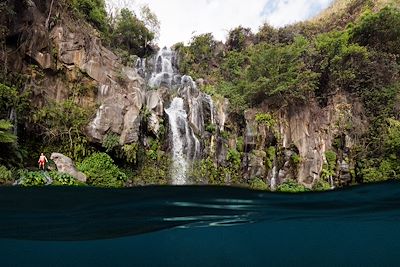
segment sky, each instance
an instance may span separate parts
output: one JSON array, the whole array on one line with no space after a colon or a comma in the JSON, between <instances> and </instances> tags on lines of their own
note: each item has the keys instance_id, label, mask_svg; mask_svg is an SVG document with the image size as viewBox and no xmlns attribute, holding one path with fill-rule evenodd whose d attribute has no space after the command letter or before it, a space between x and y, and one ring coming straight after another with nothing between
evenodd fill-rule
<instances>
[{"instance_id":1,"label":"sky","mask_svg":"<svg viewBox=\"0 0 400 267\"><path fill-rule=\"evenodd\" d=\"M178 42L183 42L188 43L192 36L212 32L216 40L224 41L230 29L232 29L238 26L249 27L256 33L260 26L266 22L276 27L280 27L285 25L304 20L316 15L331 4L332 0L133 0L106 0L108 5L108 9L115 8L128 7L140 15L139 8L142 5L148 5L152 11L156 14L161 24L160 33L160 37L157 43L161 46L170 46Z\"/></svg>"}]
</instances>

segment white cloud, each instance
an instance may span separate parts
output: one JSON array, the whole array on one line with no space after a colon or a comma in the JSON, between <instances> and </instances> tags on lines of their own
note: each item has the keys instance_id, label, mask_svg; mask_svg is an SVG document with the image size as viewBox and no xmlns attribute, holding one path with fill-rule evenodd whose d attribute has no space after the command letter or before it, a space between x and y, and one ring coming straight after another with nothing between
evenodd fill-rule
<instances>
[{"instance_id":1,"label":"white cloud","mask_svg":"<svg viewBox=\"0 0 400 267\"><path fill-rule=\"evenodd\" d=\"M165 45L169 46L180 41L188 42L193 35L212 32L217 40L224 40L229 30L240 25L246 27L250 27L254 32L266 21L275 26L282 26L289 23L306 19L315 14L322 9L327 7L332 0L249 0L245 1L241 0L170 0L136 0L136 2L120 0L107 0L111 5L126 6L137 10L137 7L143 4L148 4L150 8L158 17L161 22L161 28L160 45Z\"/></svg>"}]
</instances>

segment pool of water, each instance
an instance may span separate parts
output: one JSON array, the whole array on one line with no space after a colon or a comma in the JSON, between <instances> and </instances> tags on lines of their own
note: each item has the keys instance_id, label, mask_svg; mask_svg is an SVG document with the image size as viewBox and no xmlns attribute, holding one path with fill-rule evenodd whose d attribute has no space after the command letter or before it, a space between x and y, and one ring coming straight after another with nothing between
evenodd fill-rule
<instances>
[{"instance_id":1,"label":"pool of water","mask_svg":"<svg viewBox=\"0 0 400 267\"><path fill-rule=\"evenodd\" d=\"M390 182L321 193L286 194L255 191L240 188L181 186L147 187L127 189L106 189L74 187L53 187L31 188L9 187L0 188L0 266L397 266L400 243L400 183Z\"/></svg>"}]
</instances>

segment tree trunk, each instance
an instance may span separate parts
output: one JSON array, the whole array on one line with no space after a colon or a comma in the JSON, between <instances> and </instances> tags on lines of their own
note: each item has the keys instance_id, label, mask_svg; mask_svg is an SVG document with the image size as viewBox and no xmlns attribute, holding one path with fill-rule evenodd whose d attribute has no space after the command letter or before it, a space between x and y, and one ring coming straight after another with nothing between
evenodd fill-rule
<instances>
[{"instance_id":1,"label":"tree trunk","mask_svg":"<svg viewBox=\"0 0 400 267\"><path fill-rule=\"evenodd\" d=\"M47 31L49 26L49 21L52 10L54 0L52 0L51 3L50 8L47 19L46 18L45 27Z\"/></svg>"}]
</instances>

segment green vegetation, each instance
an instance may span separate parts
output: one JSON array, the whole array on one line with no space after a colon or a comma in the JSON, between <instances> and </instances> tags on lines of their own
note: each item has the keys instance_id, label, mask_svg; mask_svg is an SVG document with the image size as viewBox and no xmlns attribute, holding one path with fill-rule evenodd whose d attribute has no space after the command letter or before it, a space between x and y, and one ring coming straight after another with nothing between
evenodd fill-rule
<instances>
[{"instance_id":1,"label":"green vegetation","mask_svg":"<svg viewBox=\"0 0 400 267\"><path fill-rule=\"evenodd\" d=\"M103 0L71 0L71 4L75 11L80 14L90 23L94 26L101 31L105 31L107 26L107 13L105 9L105 1Z\"/></svg>"},{"instance_id":2,"label":"green vegetation","mask_svg":"<svg viewBox=\"0 0 400 267\"><path fill-rule=\"evenodd\" d=\"M273 164L276 157L276 148L272 146L271 146L267 149L266 154L267 152L266 163L265 165L269 168L267 169L270 170L273 168Z\"/></svg>"},{"instance_id":3,"label":"green vegetation","mask_svg":"<svg viewBox=\"0 0 400 267\"><path fill-rule=\"evenodd\" d=\"M363 104L366 132L354 127L352 118L347 118L338 125L339 135L356 136L355 151L350 153L350 161L357 162L359 167L351 175L364 182L396 178L400 170L400 154L396 151L398 127L395 125L398 118L398 98L400 94L399 62L400 54L400 10L398 5L389 5L379 10L386 2L375 3L362 1L347 1L346 6L336 7L342 21L336 21L330 10L326 15L311 22L305 22L279 29L275 29L266 24L255 34L244 28L240 27L230 31L223 54L211 35L194 36L188 46L178 45L182 58L181 69L195 77L205 78L207 92L229 98L231 111L241 115L244 109L266 104L272 111L280 109L286 105L290 107L306 104L309 99L316 99L321 107L327 106L331 98L339 92L358 100ZM326 183L336 175L336 160L332 156L333 151L326 154L327 162L324 166L318 187L326 188ZM270 113L256 114L256 121L271 127L275 123ZM340 138L334 144L335 149L342 157L344 146L344 139ZM266 166L271 169L274 156L267 152ZM301 158L293 157L293 163L299 162Z\"/></svg>"},{"instance_id":4,"label":"green vegetation","mask_svg":"<svg viewBox=\"0 0 400 267\"><path fill-rule=\"evenodd\" d=\"M112 151L113 150L117 147L119 146L119 139L120 139L118 135L114 133L108 133L104 138L102 142L102 147L105 148L107 153Z\"/></svg>"},{"instance_id":5,"label":"green vegetation","mask_svg":"<svg viewBox=\"0 0 400 267\"><path fill-rule=\"evenodd\" d=\"M250 188L254 189L255 190L267 190L268 188L267 184L262 180L258 178L254 178L250 183Z\"/></svg>"},{"instance_id":6,"label":"green vegetation","mask_svg":"<svg viewBox=\"0 0 400 267\"><path fill-rule=\"evenodd\" d=\"M20 185L25 186L43 186L47 184L47 180L44 171L36 171L18 170L18 176L20 183ZM47 174L52 180L52 186L81 186L86 184L80 182L70 175L65 173L61 173L56 171L52 171ZM9 179L8 182L13 181L13 179Z\"/></svg>"},{"instance_id":7,"label":"green vegetation","mask_svg":"<svg viewBox=\"0 0 400 267\"><path fill-rule=\"evenodd\" d=\"M8 121L4 120L0 120L0 143L7 144L11 143L15 143L17 140L17 136L16 136L12 133L11 133L10 129L12 129L13 125Z\"/></svg>"},{"instance_id":8,"label":"green vegetation","mask_svg":"<svg viewBox=\"0 0 400 267\"><path fill-rule=\"evenodd\" d=\"M202 77L209 76L215 72L216 70L212 68L209 68L219 55L216 55L217 42L214 38L211 33L201 34L203 35L194 36L192 39L189 46L185 46L181 43L176 44L174 47L176 51L180 54L181 60L179 65L179 69L181 73L186 73L192 76L194 79Z\"/></svg>"},{"instance_id":9,"label":"green vegetation","mask_svg":"<svg viewBox=\"0 0 400 267\"><path fill-rule=\"evenodd\" d=\"M289 180L281 184L277 187L277 191L282 192L291 193L295 193L309 191L307 188L293 180Z\"/></svg>"},{"instance_id":10,"label":"green vegetation","mask_svg":"<svg viewBox=\"0 0 400 267\"><path fill-rule=\"evenodd\" d=\"M7 169L5 166L0 165L0 185L4 185L11 184L13 182L13 178L12 171Z\"/></svg>"},{"instance_id":11,"label":"green vegetation","mask_svg":"<svg viewBox=\"0 0 400 267\"><path fill-rule=\"evenodd\" d=\"M141 57L147 55L148 52L147 49L148 44L154 39L154 33L150 32L146 27L143 21L139 20L131 10L123 8L118 15L111 35L112 43L113 47L124 50L131 54L137 55Z\"/></svg>"},{"instance_id":12,"label":"green vegetation","mask_svg":"<svg viewBox=\"0 0 400 267\"><path fill-rule=\"evenodd\" d=\"M400 36L400 10L395 8L386 7L377 13L372 13L371 11L367 11L362 17L358 23L352 25L351 32L351 37L352 41L371 48L375 50L398 55L400 54L400 42L398 37Z\"/></svg>"},{"instance_id":13,"label":"green vegetation","mask_svg":"<svg viewBox=\"0 0 400 267\"><path fill-rule=\"evenodd\" d=\"M239 152L237 150L233 149L229 149L227 155L226 160L229 162L234 166L239 166L240 168L241 160L241 156Z\"/></svg>"},{"instance_id":14,"label":"green vegetation","mask_svg":"<svg viewBox=\"0 0 400 267\"><path fill-rule=\"evenodd\" d=\"M205 129L207 131L212 134L214 134L216 132L217 128L215 124L208 124Z\"/></svg>"},{"instance_id":15,"label":"green vegetation","mask_svg":"<svg viewBox=\"0 0 400 267\"><path fill-rule=\"evenodd\" d=\"M212 158L208 157L205 159L203 159L197 162L195 162L190 175L195 182L200 183L207 183L211 185L222 185L226 184L225 176L222 168L213 162Z\"/></svg>"},{"instance_id":16,"label":"green vegetation","mask_svg":"<svg viewBox=\"0 0 400 267\"><path fill-rule=\"evenodd\" d=\"M332 188L329 182L326 181L320 178L314 185L313 188L314 191L324 191L331 190Z\"/></svg>"},{"instance_id":17,"label":"green vegetation","mask_svg":"<svg viewBox=\"0 0 400 267\"><path fill-rule=\"evenodd\" d=\"M19 170L18 173L19 181L20 179L20 184L23 186L42 186L46 184L47 180L42 171L35 171Z\"/></svg>"},{"instance_id":18,"label":"green vegetation","mask_svg":"<svg viewBox=\"0 0 400 267\"><path fill-rule=\"evenodd\" d=\"M275 126L277 122L276 121L270 113L257 113L255 117L255 121L260 124L266 125L268 127L273 127Z\"/></svg>"},{"instance_id":19,"label":"green vegetation","mask_svg":"<svg viewBox=\"0 0 400 267\"><path fill-rule=\"evenodd\" d=\"M290 158L292 164L297 167L301 162L301 160L302 160L300 155L296 153L293 153Z\"/></svg>"},{"instance_id":20,"label":"green vegetation","mask_svg":"<svg viewBox=\"0 0 400 267\"><path fill-rule=\"evenodd\" d=\"M46 153L46 147L52 147L57 146L59 152L64 154L76 160L81 160L92 153L93 149L90 147L89 142L83 132L83 128L87 125L94 110L90 108L84 108L75 103L72 99L69 99L60 103L56 102L50 103L32 114L32 122L40 129L36 129L42 134L44 149Z\"/></svg>"},{"instance_id":21,"label":"green vegetation","mask_svg":"<svg viewBox=\"0 0 400 267\"><path fill-rule=\"evenodd\" d=\"M137 169L136 175L132 175L131 179L134 186L135 185L164 185L170 183L171 171L170 167L172 163L171 158L167 155L166 155L161 151L157 151L157 156L152 155L152 157L147 157L143 162L138 170Z\"/></svg>"},{"instance_id":22,"label":"green vegetation","mask_svg":"<svg viewBox=\"0 0 400 267\"><path fill-rule=\"evenodd\" d=\"M141 6L140 18L131 10L124 8L120 9L116 14L107 14L104 0L71 0L70 2L75 14L87 21L99 31L100 31L103 42L114 49L116 53L122 57L125 64L129 63L129 58L132 54L142 57L149 56L152 51L150 48L151 43L159 33L160 27L160 23L155 14L151 11L147 5Z\"/></svg>"},{"instance_id":23,"label":"green vegetation","mask_svg":"<svg viewBox=\"0 0 400 267\"><path fill-rule=\"evenodd\" d=\"M336 169L337 165L337 154L333 151L329 150L325 152L325 156L326 162L323 164L322 169L320 176L320 178L314 186L315 189L321 191L326 190L330 188L330 181L333 181L335 178L337 173Z\"/></svg>"},{"instance_id":24,"label":"green vegetation","mask_svg":"<svg viewBox=\"0 0 400 267\"><path fill-rule=\"evenodd\" d=\"M84 173L87 177L87 183L90 185L104 187L122 187L127 178L125 174L114 164L114 160L106 153L100 153L96 152L82 161L82 163L78 164L78 169Z\"/></svg>"},{"instance_id":25,"label":"green vegetation","mask_svg":"<svg viewBox=\"0 0 400 267\"><path fill-rule=\"evenodd\" d=\"M49 173L49 175L53 181L52 185L55 186L79 186L86 185L83 183L78 181L77 179L70 175L66 173L56 172L58 171L53 171Z\"/></svg>"}]
</instances>

